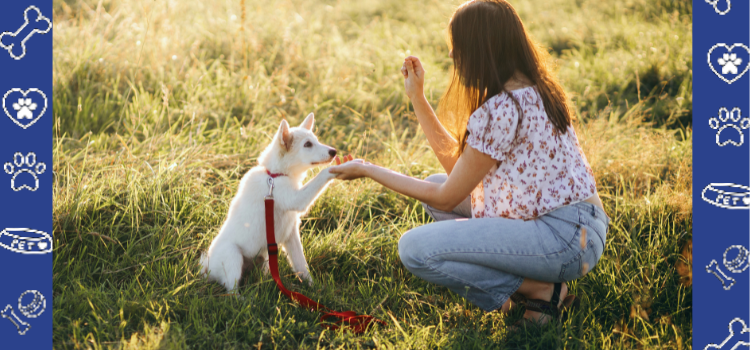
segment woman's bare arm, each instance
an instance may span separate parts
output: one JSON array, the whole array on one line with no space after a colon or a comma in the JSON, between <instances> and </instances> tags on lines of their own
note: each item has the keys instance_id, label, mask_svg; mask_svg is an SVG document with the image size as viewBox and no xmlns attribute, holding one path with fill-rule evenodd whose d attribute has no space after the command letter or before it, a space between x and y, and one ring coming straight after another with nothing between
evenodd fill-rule
<instances>
[{"instance_id":1,"label":"woman's bare arm","mask_svg":"<svg viewBox=\"0 0 750 350\"><path fill-rule=\"evenodd\" d=\"M405 79L404 83L406 92L411 101L419 123L427 138L430 145L444 169L449 175L452 171L458 158L455 153L459 143L453 138L439 121L436 114L424 95L423 87L425 71L421 63L417 57L409 56L405 60L401 71Z\"/></svg>"},{"instance_id":2,"label":"woman's bare arm","mask_svg":"<svg viewBox=\"0 0 750 350\"><path fill-rule=\"evenodd\" d=\"M425 134L430 145L447 174L451 173L457 161L456 150L458 146L458 142L453 138L439 121L434 111L426 98L423 96L412 99L412 103L416 115L422 129Z\"/></svg>"},{"instance_id":3,"label":"woman's bare arm","mask_svg":"<svg viewBox=\"0 0 750 350\"><path fill-rule=\"evenodd\" d=\"M369 177L390 189L423 202L439 210L450 211L465 199L497 162L493 158L470 147L466 147L466 149L459 158L447 180L441 184L433 183L410 177L370 163L366 163L361 160L355 160L341 165L328 168L329 173L337 174L337 179L344 180L350 180L365 177Z\"/></svg>"}]
</instances>

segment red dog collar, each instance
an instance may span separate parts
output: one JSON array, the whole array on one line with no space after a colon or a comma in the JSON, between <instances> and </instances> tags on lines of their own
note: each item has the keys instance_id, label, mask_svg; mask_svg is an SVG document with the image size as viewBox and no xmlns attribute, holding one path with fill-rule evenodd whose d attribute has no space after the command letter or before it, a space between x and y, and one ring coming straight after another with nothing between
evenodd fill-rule
<instances>
[{"instance_id":1,"label":"red dog collar","mask_svg":"<svg viewBox=\"0 0 750 350\"><path fill-rule=\"evenodd\" d=\"M274 178L282 176L287 176L286 174L280 173L272 173L268 170L266 170L267 174L272 178Z\"/></svg>"}]
</instances>

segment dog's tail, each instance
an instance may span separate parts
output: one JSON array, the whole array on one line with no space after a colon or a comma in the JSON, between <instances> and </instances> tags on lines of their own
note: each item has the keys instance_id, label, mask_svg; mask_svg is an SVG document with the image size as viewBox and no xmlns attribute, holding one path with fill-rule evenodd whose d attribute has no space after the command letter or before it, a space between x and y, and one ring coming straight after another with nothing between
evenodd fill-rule
<instances>
[{"instance_id":1,"label":"dog's tail","mask_svg":"<svg viewBox=\"0 0 750 350\"><path fill-rule=\"evenodd\" d=\"M207 252L202 252L201 255L199 262L201 266L201 271L199 272L205 276L208 272L208 265L209 261Z\"/></svg>"}]
</instances>

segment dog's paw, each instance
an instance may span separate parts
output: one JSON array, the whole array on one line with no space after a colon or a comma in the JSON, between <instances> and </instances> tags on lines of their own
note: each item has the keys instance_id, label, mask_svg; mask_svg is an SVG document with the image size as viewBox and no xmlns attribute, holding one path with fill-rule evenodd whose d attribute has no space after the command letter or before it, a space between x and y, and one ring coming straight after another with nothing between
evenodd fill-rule
<instances>
[{"instance_id":1,"label":"dog's paw","mask_svg":"<svg viewBox=\"0 0 750 350\"><path fill-rule=\"evenodd\" d=\"M308 284L309 286L313 286L314 284L314 282L309 273L298 273L298 277L300 280L301 281Z\"/></svg>"},{"instance_id":2,"label":"dog's paw","mask_svg":"<svg viewBox=\"0 0 750 350\"><path fill-rule=\"evenodd\" d=\"M325 179L330 180L332 180L336 178L337 174L331 173L328 168L326 168L321 171L320 175L325 177Z\"/></svg>"}]
</instances>

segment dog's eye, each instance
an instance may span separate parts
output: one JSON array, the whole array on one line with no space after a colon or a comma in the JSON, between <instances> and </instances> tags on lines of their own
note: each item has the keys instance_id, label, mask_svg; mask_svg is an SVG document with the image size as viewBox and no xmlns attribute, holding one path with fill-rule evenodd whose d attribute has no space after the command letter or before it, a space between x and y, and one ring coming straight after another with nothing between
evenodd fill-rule
<instances>
[{"instance_id":1,"label":"dog's eye","mask_svg":"<svg viewBox=\"0 0 750 350\"><path fill-rule=\"evenodd\" d=\"M309 141L307 141L304 145L304 147L308 147L306 148L312 147L312 143Z\"/></svg>"}]
</instances>

